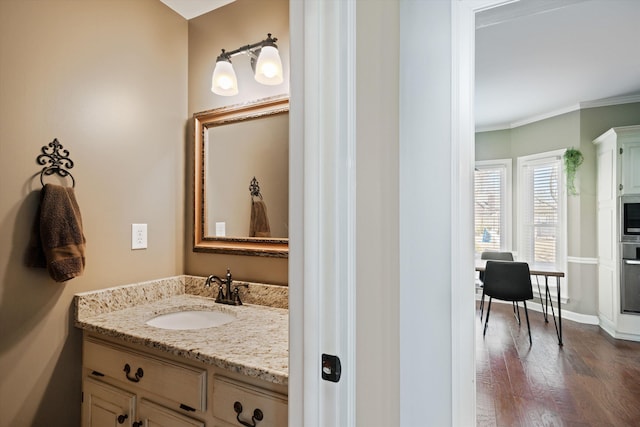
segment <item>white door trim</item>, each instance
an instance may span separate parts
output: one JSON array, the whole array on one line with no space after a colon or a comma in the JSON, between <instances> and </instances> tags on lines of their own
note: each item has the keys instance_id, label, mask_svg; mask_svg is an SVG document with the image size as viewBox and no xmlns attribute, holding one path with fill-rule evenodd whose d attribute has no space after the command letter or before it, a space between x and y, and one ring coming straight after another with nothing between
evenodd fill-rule
<instances>
[{"instance_id":1,"label":"white door trim","mask_svg":"<svg viewBox=\"0 0 640 427\"><path fill-rule=\"evenodd\" d=\"M290 340L289 425L310 427L329 425L355 425L355 378L346 378L343 383L334 384L320 381L320 355L322 351L339 353L349 371L354 369L355 348L345 344L345 338L355 343L355 327L352 317L355 312L354 242L350 242L354 224L355 189L349 185L355 166L349 159L355 138L352 90L355 76L352 63L338 64L337 60L355 56L354 34L348 28L355 28L353 2L321 2L314 0L290 0L291 57L290 168L290 241L289 272L290 300ZM475 425L474 302L473 288L462 284L471 283L473 275L472 212L472 178L474 155L474 128L473 105L475 14L479 10L507 2L495 0L451 0L452 61L451 108L451 242L451 350L452 358L451 381L451 419L454 426ZM346 184L346 192L328 199L327 184L334 190L339 183ZM334 239L340 230L348 232L346 247ZM342 151L334 145L341 137L349 149ZM322 70L330 60L336 75ZM337 264L338 254L346 255L347 265ZM336 166L328 164L328 154L335 155ZM332 295L347 295L345 299L330 299Z\"/></svg>"},{"instance_id":2,"label":"white door trim","mask_svg":"<svg viewBox=\"0 0 640 427\"><path fill-rule=\"evenodd\" d=\"M290 0L291 101L290 106L290 188L289 287L290 309L289 425L312 427L331 425L355 426L355 205L355 127L355 0L328 2L308 0ZM340 356L343 376L338 383L321 380L321 353Z\"/></svg>"},{"instance_id":3,"label":"white door trim","mask_svg":"<svg viewBox=\"0 0 640 427\"><path fill-rule=\"evenodd\" d=\"M473 105L474 91L474 66L475 16L473 8L469 8L469 2L454 2L452 6L452 80L451 107L452 111L451 148L452 152L451 179L452 196L451 201L452 224L451 229L451 337L452 369L451 373L452 389L452 426L470 426L476 424L475 385L475 294L467 284L474 281L473 209L473 173L475 162L475 129Z\"/></svg>"},{"instance_id":4,"label":"white door trim","mask_svg":"<svg viewBox=\"0 0 640 427\"><path fill-rule=\"evenodd\" d=\"M452 296L451 300L452 370L452 426L466 426L475 425L475 324L475 296L473 288L466 285L473 282L474 261L473 246L473 174L475 158L475 125L474 108L475 54L475 14L482 10L513 2L509 0L452 0L452 90L451 94L452 124L451 140L452 158L451 186L452 190L451 207L452 216L451 233L451 272Z\"/></svg>"}]
</instances>

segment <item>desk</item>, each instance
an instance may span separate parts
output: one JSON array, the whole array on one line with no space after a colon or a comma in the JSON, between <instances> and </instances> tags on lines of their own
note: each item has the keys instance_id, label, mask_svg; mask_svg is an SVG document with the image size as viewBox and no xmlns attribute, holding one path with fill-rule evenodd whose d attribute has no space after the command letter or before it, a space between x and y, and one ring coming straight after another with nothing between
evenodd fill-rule
<instances>
[{"instance_id":1,"label":"desk","mask_svg":"<svg viewBox=\"0 0 640 427\"><path fill-rule=\"evenodd\" d=\"M561 289L560 278L565 276L564 272L551 269L546 266L538 266L534 264L529 264L530 270L530 274L537 277L544 276L545 280L545 302L542 301L539 282L536 280L537 283L545 320L548 324L548 310L550 305L560 347L563 346L562 333L561 300ZM548 282L550 277L556 277L557 293L557 302L558 318L557 323ZM480 272L485 270L485 265L487 260L483 260L477 259L475 265L475 270ZM499 261L502 262L510 262L508 261Z\"/></svg>"}]
</instances>

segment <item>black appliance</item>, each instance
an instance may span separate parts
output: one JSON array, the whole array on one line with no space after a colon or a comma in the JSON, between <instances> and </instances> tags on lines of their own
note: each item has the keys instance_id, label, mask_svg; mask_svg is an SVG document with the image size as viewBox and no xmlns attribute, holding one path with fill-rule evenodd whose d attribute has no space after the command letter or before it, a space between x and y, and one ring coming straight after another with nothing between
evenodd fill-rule
<instances>
[{"instance_id":1,"label":"black appliance","mask_svg":"<svg viewBox=\"0 0 640 427\"><path fill-rule=\"evenodd\" d=\"M636 242L640 243L640 195L628 195L620 197L620 242Z\"/></svg>"},{"instance_id":2,"label":"black appliance","mask_svg":"<svg viewBox=\"0 0 640 427\"><path fill-rule=\"evenodd\" d=\"M640 314L640 243L621 243L621 312L631 314Z\"/></svg>"}]
</instances>

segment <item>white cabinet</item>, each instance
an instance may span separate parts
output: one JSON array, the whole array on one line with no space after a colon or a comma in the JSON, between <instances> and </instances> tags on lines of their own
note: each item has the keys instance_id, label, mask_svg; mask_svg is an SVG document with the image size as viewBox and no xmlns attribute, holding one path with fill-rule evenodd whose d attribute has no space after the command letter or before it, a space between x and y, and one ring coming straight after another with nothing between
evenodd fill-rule
<instances>
[{"instance_id":1,"label":"white cabinet","mask_svg":"<svg viewBox=\"0 0 640 427\"><path fill-rule=\"evenodd\" d=\"M640 194L640 126L626 126L613 128L594 140L597 154L596 162L597 170L597 217L598 279L598 313L601 327L614 337L636 340L640 339L640 317L621 314L620 291L619 216L619 196L626 194Z\"/></svg>"},{"instance_id":2,"label":"white cabinet","mask_svg":"<svg viewBox=\"0 0 640 427\"><path fill-rule=\"evenodd\" d=\"M183 363L178 356L164 356L162 352L120 342L86 333L83 342L83 384L82 427L89 427L152 427L235 427L244 425L237 419L253 424L253 419L256 409L263 417L254 424L258 427L286 427L288 414L286 387L247 377L225 371L203 363L191 361ZM242 411L236 412L241 405Z\"/></svg>"},{"instance_id":3,"label":"white cabinet","mask_svg":"<svg viewBox=\"0 0 640 427\"><path fill-rule=\"evenodd\" d=\"M622 194L640 194L640 128L638 131L625 135L626 137L620 145L621 157L621 183L622 185L621 190Z\"/></svg>"},{"instance_id":4,"label":"white cabinet","mask_svg":"<svg viewBox=\"0 0 640 427\"><path fill-rule=\"evenodd\" d=\"M608 133L595 140L597 152L596 162L597 168L597 210L598 274L598 313L602 324L613 325L615 320L614 311L614 302L617 292L615 286L618 268L617 263L617 198L618 190L617 177L618 166L617 146L614 133Z\"/></svg>"},{"instance_id":5,"label":"white cabinet","mask_svg":"<svg viewBox=\"0 0 640 427\"><path fill-rule=\"evenodd\" d=\"M598 156L603 155L611 156L612 164L607 160L604 164L607 168L601 169L600 159L598 159L598 198L607 199L612 190L614 197L626 194L640 194L640 126L613 127L595 140L598 152ZM606 196L601 198L601 191L605 192Z\"/></svg>"}]
</instances>

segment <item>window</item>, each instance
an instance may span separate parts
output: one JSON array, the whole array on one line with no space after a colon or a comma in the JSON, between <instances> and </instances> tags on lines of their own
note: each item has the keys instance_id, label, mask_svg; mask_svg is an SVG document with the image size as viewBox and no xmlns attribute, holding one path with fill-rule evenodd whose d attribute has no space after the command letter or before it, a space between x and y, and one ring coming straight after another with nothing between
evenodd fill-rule
<instances>
[{"instance_id":1,"label":"window","mask_svg":"<svg viewBox=\"0 0 640 427\"><path fill-rule=\"evenodd\" d=\"M475 221L474 232L475 252L479 254L484 251L506 251L511 245L510 239L511 197L511 159L502 160L480 161L476 163L474 191Z\"/></svg>"},{"instance_id":2,"label":"window","mask_svg":"<svg viewBox=\"0 0 640 427\"><path fill-rule=\"evenodd\" d=\"M565 181L562 166L562 155L564 150L544 153L518 158L518 246L519 258L532 264L543 265L565 271L566 257L566 238L567 234L566 215L566 202Z\"/></svg>"}]
</instances>

